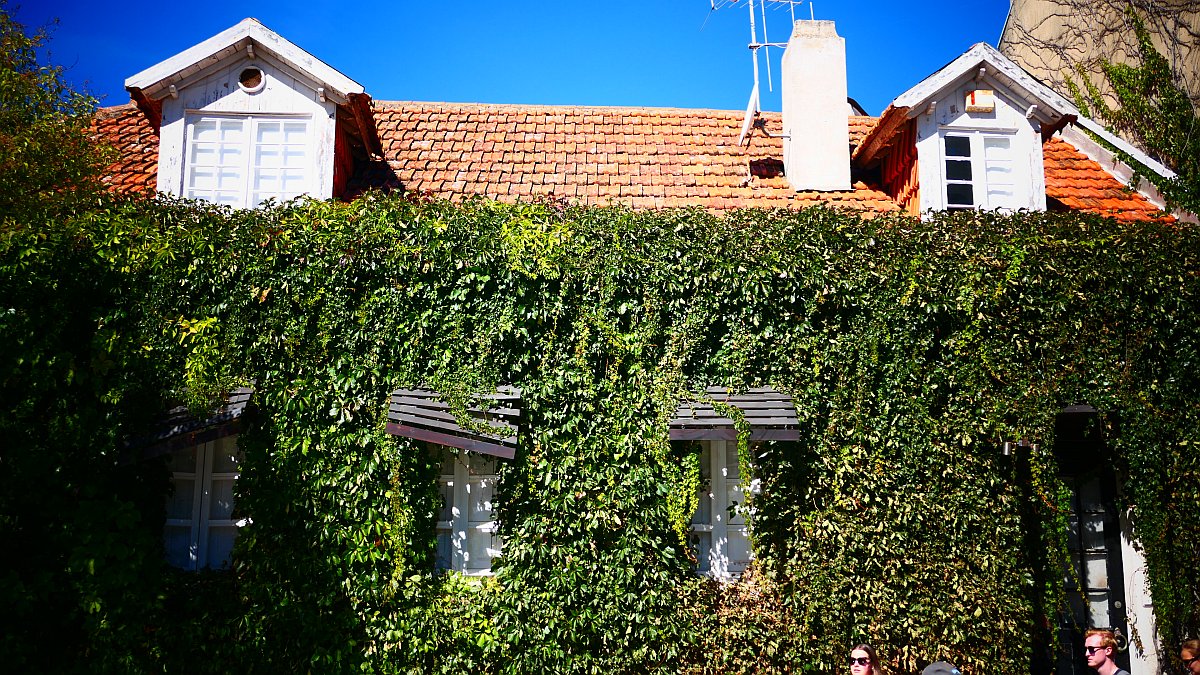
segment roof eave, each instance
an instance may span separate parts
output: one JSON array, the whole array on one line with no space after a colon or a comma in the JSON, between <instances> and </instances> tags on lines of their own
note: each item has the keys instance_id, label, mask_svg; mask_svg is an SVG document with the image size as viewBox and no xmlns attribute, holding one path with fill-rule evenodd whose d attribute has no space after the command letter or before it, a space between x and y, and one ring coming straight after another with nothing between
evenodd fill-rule
<instances>
[{"instance_id":1,"label":"roof eave","mask_svg":"<svg viewBox=\"0 0 1200 675\"><path fill-rule=\"evenodd\" d=\"M338 100L345 101L352 95L365 94L364 87L269 29L255 19L247 18L230 28L126 79L125 86L131 93L137 91L148 98L161 99L168 95L170 86L214 65L251 45L288 65L324 88Z\"/></svg>"}]
</instances>

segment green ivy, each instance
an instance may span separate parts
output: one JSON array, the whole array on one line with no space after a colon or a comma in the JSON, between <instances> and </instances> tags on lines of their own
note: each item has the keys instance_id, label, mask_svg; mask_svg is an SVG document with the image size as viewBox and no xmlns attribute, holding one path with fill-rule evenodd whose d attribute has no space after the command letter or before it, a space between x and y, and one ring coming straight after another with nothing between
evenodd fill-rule
<instances>
[{"instance_id":1,"label":"green ivy","mask_svg":"<svg viewBox=\"0 0 1200 675\"><path fill-rule=\"evenodd\" d=\"M1121 485L1146 557L1160 636L1168 644L1196 627L1200 489L1197 482L1200 240L1192 230L1159 224L1129 224L1074 214L964 214L866 219L829 210L714 214L690 209L647 212L543 203L444 202L372 194L350 204L301 201L248 212L182 201L106 197L56 220L28 220L0 241L0 353L5 354L0 428L7 445L0 475L3 535L30 555L5 565L6 653L48 669L375 672L831 672L852 642L870 640L898 673L934 658L950 658L968 672L1026 673L1066 602L1061 580L1068 503L1053 450L1054 412L1079 400L1105 411ZM391 390L431 382L462 409L501 383L521 387L525 420L516 459L501 463L495 508L505 549L488 581L435 572L436 467L424 446L384 432ZM245 456L238 494L243 527L230 572L185 575L165 570L158 541L167 476L161 465L122 462L124 442L144 436L169 401L221 392L236 383L253 383L256 392L239 441ZM794 396L801 441L739 444L739 457L762 486L754 501L755 566L742 580L727 586L696 577L685 539L700 479L694 445L669 442L667 424L678 404L711 386L775 386ZM999 443L1022 438L1038 444L1006 459Z\"/></svg>"}]
</instances>

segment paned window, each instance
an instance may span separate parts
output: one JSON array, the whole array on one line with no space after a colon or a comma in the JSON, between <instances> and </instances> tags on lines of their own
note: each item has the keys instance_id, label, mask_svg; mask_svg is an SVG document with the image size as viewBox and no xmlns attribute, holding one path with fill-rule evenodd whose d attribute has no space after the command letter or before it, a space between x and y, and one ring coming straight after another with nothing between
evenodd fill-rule
<instances>
[{"instance_id":1,"label":"paned window","mask_svg":"<svg viewBox=\"0 0 1200 675\"><path fill-rule=\"evenodd\" d=\"M492 502L494 491L497 484L497 460L492 456L439 446L433 446L440 465L439 486L441 505L436 528L437 536L437 565L439 569L453 570L472 575L490 575L493 559L500 555L502 542L496 533Z\"/></svg>"},{"instance_id":2,"label":"paned window","mask_svg":"<svg viewBox=\"0 0 1200 675\"><path fill-rule=\"evenodd\" d=\"M692 543L700 572L718 578L732 578L739 575L753 558L753 554L745 517L745 494L740 473L736 441L701 441L700 461L701 479L698 508L691 521Z\"/></svg>"},{"instance_id":3,"label":"paned window","mask_svg":"<svg viewBox=\"0 0 1200 675\"><path fill-rule=\"evenodd\" d=\"M234 486L238 476L241 459L237 446L237 436L233 435L172 452L168 459L172 477L173 491L167 502L164 538L166 556L169 563L184 570L227 567L238 528L246 522L235 518Z\"/></svg>"},{"instance_id":4,"label":"paned window","mask_svg":"<svg viewBox=\"0 0 1200 675\"><path fill-rule=\"evenodd\" d=\"M187 157L184 196L240 207L254 207L268 199L287 200L308 192L311 188L312 174L308 128L309 120L302 118L284 118L255 115L190 117L187 126Z\"/></svg>"},{"instance_id":5,"label":"paned window","mask_svg":"<svg viewBox=\"0 0 1200 675\"><path fill-rule=\"evenodd\" d=\"M1017 208L1013 150L1013 139L1012 135L964 131L943 134L942 140L944 168L945 203L948 210Z\"/></svg>"}]
</instances>

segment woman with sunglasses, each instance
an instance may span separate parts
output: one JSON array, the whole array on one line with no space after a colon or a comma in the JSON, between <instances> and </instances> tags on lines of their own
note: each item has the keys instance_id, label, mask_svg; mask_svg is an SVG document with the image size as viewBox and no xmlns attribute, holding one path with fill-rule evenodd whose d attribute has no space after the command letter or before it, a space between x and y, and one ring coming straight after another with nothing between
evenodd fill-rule
<instances>
[{"instance_id":1,"label":"woman with sunglasses","mask_svg":"<svg viewBox=\"0 0 1200 675\"><path fill-rule=\"evenodd\" d=\"M1200 639L1193 639L1183 642L1181 649L1181 660L1185 668L1185 673L1192 675L1200 675Z\"/></svg>"},{"instance_id":2,"label":"woman with sunglasses","mask_svg":"<svg viewBox=\"0 0 1200 675\"><path fill-rule=\"evenodd\" d=\"M877 667L878 662L876 650L871 646L867 644L858 644L852 649L848 659L851 675L883 675Z\"/></svg>"}]
</instances>

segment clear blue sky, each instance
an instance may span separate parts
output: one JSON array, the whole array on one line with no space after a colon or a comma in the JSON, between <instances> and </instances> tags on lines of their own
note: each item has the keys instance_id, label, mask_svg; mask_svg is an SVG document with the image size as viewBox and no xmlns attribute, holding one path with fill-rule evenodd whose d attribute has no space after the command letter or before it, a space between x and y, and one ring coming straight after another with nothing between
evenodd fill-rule
<instances>
[{"instance_id":1,"label":"clear blue sky","mask_svg":"<svg viewBox=\"0 0 1200 675\"><path fill-rule=\"evenodd\" d=\"M369 2L227 2L102 2L75 0L25 0L14 15L29 28L59 19L50 45L52 62L68 67L67 78L110 105L128 102L124 79L251 16L361 84L374 99L504 103L646 106L745 109L752 83L747 1L714 0L720 9L711 12L709 0L611 0L607 2L559 2L444 0ZM997 43L1008 9L1008 0L968 0L962 3L883 0L819 0L811 7L816 19L834 20L847 43L849 93L872 114L879 114L892 99L978 42ZM787 41L789 18L785 5L768 1L767 24L771 41ZM768 95L766 62L760 67L764 110L779 110L778 90ZM781 50L771 50L772 74L777 74ZM808 2L795 8L797 17L809 18Z\"/></svg>"}]
</instances>

